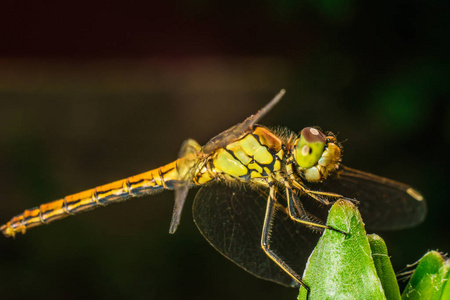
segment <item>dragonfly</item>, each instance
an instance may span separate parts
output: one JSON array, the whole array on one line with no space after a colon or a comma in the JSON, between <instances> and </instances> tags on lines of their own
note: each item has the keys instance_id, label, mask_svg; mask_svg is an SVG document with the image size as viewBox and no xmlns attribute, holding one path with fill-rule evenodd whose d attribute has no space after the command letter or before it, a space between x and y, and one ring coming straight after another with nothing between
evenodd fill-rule
<instances>
[{"instance_id":1,"label":"dragonfly","mask_svg":"<svg viewBox=\"0 0 450 300\"><path fill-rule=\"evenodd\" d=\"M185 140L181 148L178 159L168 164L146 172L65 197L24 211L0 227L5 237L13 237L32 228L99 207L118 202L167 190L175 190L175 202L169 231L172 235L177 230L189 188L199 187L193 205L193 215L195 223L208 242L227 258L255 276L290 287L302 286L309 290L302 280L301 274L320 233L327 229L339 231L326 225L327 208L340 198L357 202L366 227L381 230L394 230L411 227L420 223L426 215L426 204L424 198L417 190L406 184L347 167L342 164L342 146L332 132L323 132L319 127L305 127L298 134L286 129L271 129L256 123L283 98L286 90L281 90L272 100L255 114L214 137L202 147L192 139Z\"/></svg>"}]
</instances>

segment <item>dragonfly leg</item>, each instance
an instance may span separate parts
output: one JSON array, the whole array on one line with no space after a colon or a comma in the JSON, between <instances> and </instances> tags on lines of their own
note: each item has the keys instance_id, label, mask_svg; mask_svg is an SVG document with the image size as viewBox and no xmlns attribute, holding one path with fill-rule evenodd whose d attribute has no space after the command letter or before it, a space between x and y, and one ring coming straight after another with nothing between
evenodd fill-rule
<instances>
[{"instance_id":1,"label":"dragonfly leg","mask_svg":"<svg viewBox=\"0 0 450 300\"><path fill-rule=\"evenodd\" d=\"M291 218L295 221L305 225L314 229L318 229L320 230L327 229L332 230L346 235L349 234L345 232L327 225L321 224L318 220L311 216L304 210L303 206L297 196L292 190L289 186L286 186L286 193L288 205L289 214ZM300 213L299 217L296 211L296 209Z\"/></svg>"},{"instance_id":2,"label":"dragonfly leg","mask_svg":"<svg viewBox=\"0 0 450 300\"><path fill-rule=\"evenodd\" d=\"M338 200L346 200L351 202L355 204L355 205L359 205L359 201L355 199L342 196L342 195L336 193L317 191L312 190L308 189L303 185L297 182L298 181L293 181L293 183L294 187L300 190L305 194L321 203L325 205L329 205L332 204ZM335 200L331 201L328 199L331 198Z\"/></svg>"},{"instance_id":3,"label":"dragonfly leg","mask_svg":"<svg viewBox=\"0 0 450 300\"><path fill-rule=\"evenodd\" d=\"M357 207L360 203L357 199L346 197L342 197L338 199L340 200L344 200L349 201L356 205Z\"/></svg>"},{"instance_id":4,"label":"dragonfly leg","mask_svg":"<svg viewBox=\"0 0 450 300\"><path fill-rule=\"evenodd\" d=\"M309 297L310 289L302 280L301 276L293 269L278 255L271 249L270 244L270 236L273 216L275 211L276 200L275 196L276 192L276 188L273 184L269 184L270 188L270 193L267 202L266 212L264 222L261 240L261 246L265 253L281 268L298 282L302 286L307 290L307 300Z\"/></svg>"},{"instance_id":5,"label":"dragonfly leg","mask_svg":"<svg viewBox=\"0 0 450 300\"><path fill-rule=\"evenodd\" d=\"M329 200L325 198L325 199L327 203L323 203L328 205L330 204L334 204L337 200L346 200L351 202L356 205L359 205L359 201L353 198L351 198L345 197L339 194L328 192L315 191L307 189L304 190L309 196L314 197L312 196L317 197L320 199L324 199L319 196L324 196L328 198L332 198L335 200L330 202Z\"/></svg>"},{"instance_id":6,"label":"dragonfly leg","mask_svg":"<svg viewBox=\"0 0 450 300\"><path fill-rule=\"evenodd\" d=\"M295 193L294 193L290 187L286 187L286 192L288 207L289 216L295 221L303 224L314 229L322 231L329 227L325 225L318 220L314 217L311 217L309 213L305 210L302 204Z\"/></svg>"}]
</instances>

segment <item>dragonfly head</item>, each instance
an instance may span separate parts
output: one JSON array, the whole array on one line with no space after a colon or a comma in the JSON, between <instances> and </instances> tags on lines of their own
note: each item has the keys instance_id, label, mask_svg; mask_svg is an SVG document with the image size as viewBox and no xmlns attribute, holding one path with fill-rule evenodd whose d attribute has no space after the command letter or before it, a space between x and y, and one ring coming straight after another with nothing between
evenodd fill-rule
<instances>
[{"instance_id":1,"label":"dragonfly head","mask_svg":"<svg viewBox=\"0 0 450 300\"><path fill-rule=\"evenodd\" d=\"M328 176L338 168L341 158L341 148L333 134L326 135L317 129L312 127L305 127L300 133L294 142L293 155L294 164L300 176L310 182L320 182L327 178Z\"/></svg>"}]
</instances>

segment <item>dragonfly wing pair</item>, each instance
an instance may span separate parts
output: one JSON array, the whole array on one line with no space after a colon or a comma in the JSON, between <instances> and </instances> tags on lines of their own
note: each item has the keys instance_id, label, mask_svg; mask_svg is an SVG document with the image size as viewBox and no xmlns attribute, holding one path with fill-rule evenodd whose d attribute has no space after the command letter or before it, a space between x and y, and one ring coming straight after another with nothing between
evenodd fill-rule
<instances>
[{"instance_id":1,"label":"dragonfly wing pair","mask_svg":"<svg viewBox=\"0 0 450 300\"><path fill-rule=\"evenodd\" d=\"M267 201L268 191L260 188L257 190L250 187L236 184L232 186L218 183L201 188L197 194L193 206L193 214L196 225L207 240L213 247L226 257L244 269L257 277L276 282L289 287L298 287L298 283L277 265L261 248L261 237ZM275 251L291 266L301 275L304 266L318 239L319 235L303 225L292 220L281 205L274 216L271 237L271 243ZM278 193L278 199L283 198L282 193Z\"/></svg>"},{"instance_id":2,"label":"dragonfly wing pair","mask_svg":"<svg viewBox=\"0 0 450 300\"><path fill-rule=\"evenodd\" d=\"M340 194L346 197L355 199L360 202L359 207L364 223L369 230L398 230L412 227L419 224L424 220L426 213L426 202L421 194L410 186L396 181L354 169L342 165L339 171L333 176L319 184L308 184L308 187L314 190L318 190Z\"/></svg>"},{"instance_id":3,"label":"dragonfly wing pair","mask_svg":"<svg viewBox=\"0 0 450 300\"><path fill-rule=\"evenodd\" d=\"M198 228L211 245L226 257L255 276L287 286L295 287L299 284L289 276L272 261L261 248L261 234L268 194L268 190L239 185L227 185L215 183L202 187L196 196L193 207L193 215ZM394 230L412 227L423 221L426 213L426 204L420 193L405 184L361 171L342 166L335 175L321 183L315 184L309 183L308 188L319 191L336 193L359 201L359 209L368 230ZM308 258L316 243L319 236L310 229L303 225L292 220L282 206L276 213L271 234L271 244L275 250L298 274L302 274ZM307 195L302 195L301 199L302 203L308 205L308 211L320 218L325 219L329 208L320 205ZM278 200L285 201L283 194L278 192Z\"/></svg>"},{"instance_id":4,"label":"dragonfly wing pair","mask_svg":"<svg viewBox=\"0 0 450 300\"><path fill-rule=\"evenodd\" d=\"M247 118L242 122L237 124L230 128L224 131L211 139L202 149L205 154L209 154L218 149L226 147L230 143L238 138L245 132L249 130L265 115L278 103L285 94L285 90L283 88L272 100L255 114Z\"/></svg>"}]
</instances>

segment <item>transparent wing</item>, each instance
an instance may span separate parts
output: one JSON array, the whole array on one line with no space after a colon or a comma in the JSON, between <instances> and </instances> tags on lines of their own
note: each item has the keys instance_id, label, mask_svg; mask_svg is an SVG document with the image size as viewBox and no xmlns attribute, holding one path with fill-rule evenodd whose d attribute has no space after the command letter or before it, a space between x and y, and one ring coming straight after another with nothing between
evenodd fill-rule
<instances>
[{"instance_id":1,"label":"transparent wing","mask_svg":"<svg viewBox=\"0 0 450 300\"><path fill-rule=\"evenodd\" d=\"M237 124L214 137L202 148L204 153L208 154L219 148L223 148L231 142L235 140L245 132L251 129L253 125L272 109L281 99L285 95L285 91L283 88L273 99L260 110L255 114L247 118L242 122Z\"/></svg>"},{"instance_id":2,"label":"transparent wing","mask_svg":"<svg viewBox=\"0 0 450 300\"><path fill-rule=\"evenodd\" d=\"M194 220L203 235L213 247L226 257L247 271L258 277L291 287L295 287L299 285L264 253L261 247L261 237L267 200L268 190L256 190L239 186L232 187L217 183L201 188L196 196L193 207ZM271 236L271 247L291 266L301 275L307 260L319 236L304 226L291 220L287 214L285 208L280 206L273 220L273 228ZM277 200L285 201L280 193Z\"/></svg>"},{"instance_id":3,"label":"transparent wing","mask_svg":"<svg viewBox=\"0 0 450 300\"><path fill-rule=\"evenodd\" d=\"M169 232L171 234L175 233L179 225L183 208L188 192L191 181L192 174L191 170L196 168L197 163L198 165L197 153L201 150L201 146L193 139L186 139L183 143L179 152L178 158L184 158L184 162L177 165L177 169L180 175L184 174L183 182L176 186L175 187L175 199L171 222ZM192 164L195 167L191 167Z\"/></svg>"},{"instance_id":4,"label":"transparent wing","mask_svg":"<svg viewBox=\"0 0 450 300\"><path fill-rule=\"evenodd\" d=\"M315 190L337 193L343 196L356 199L360 201L359 208L364 222L369 229L386 230L396 230L414 226L422 222L425 217L426 211L426 202L420 193L408 185L382 177L343 166L335 176L319 184L308 184L308 187Z\"/></svg>"}]
</instances>

